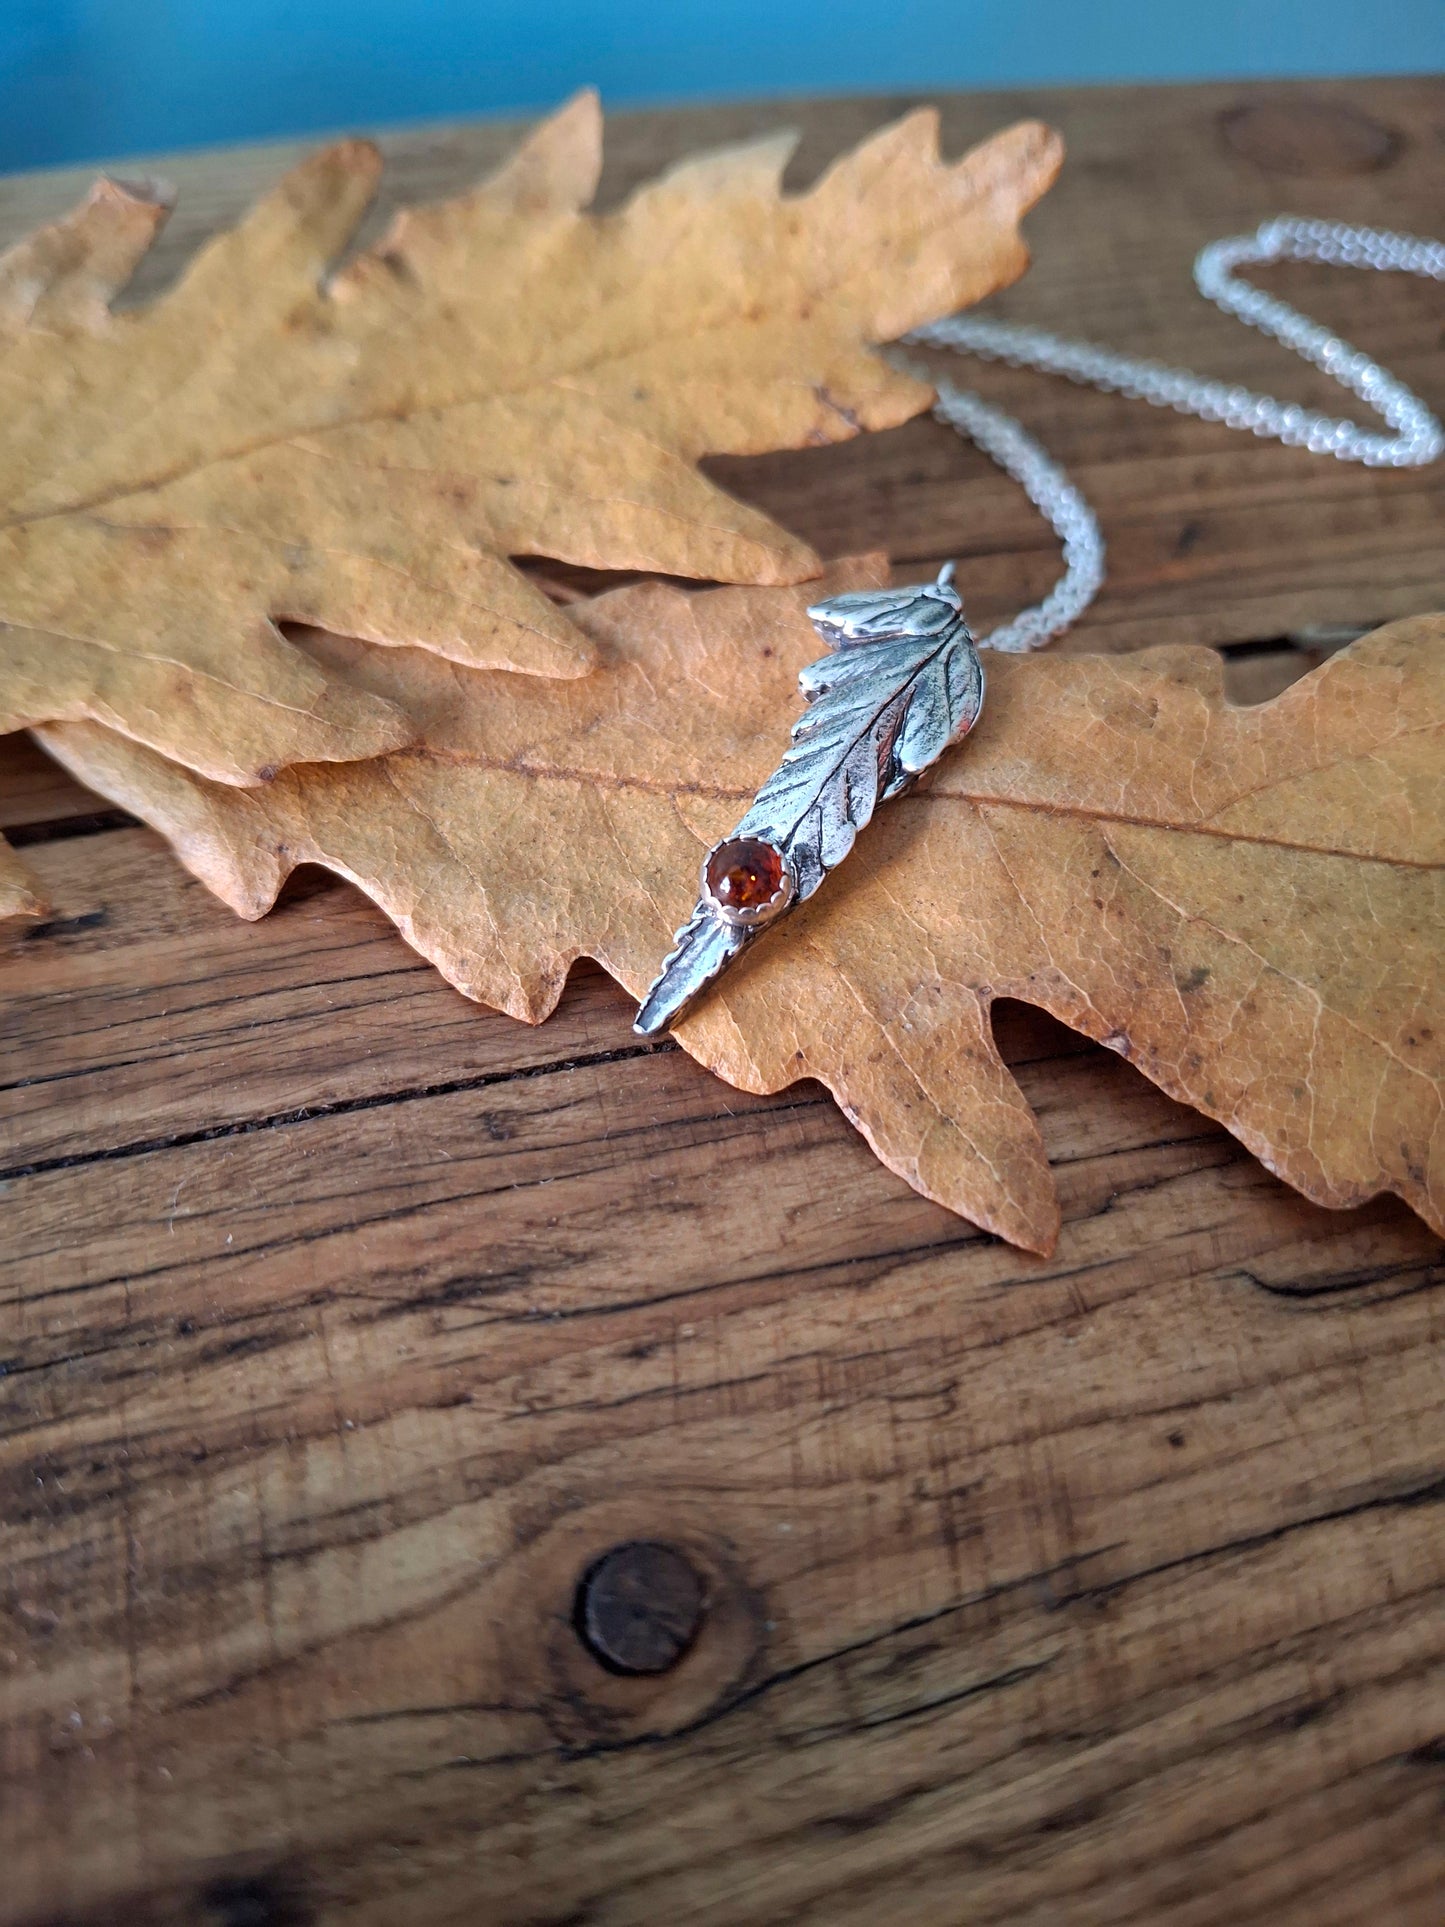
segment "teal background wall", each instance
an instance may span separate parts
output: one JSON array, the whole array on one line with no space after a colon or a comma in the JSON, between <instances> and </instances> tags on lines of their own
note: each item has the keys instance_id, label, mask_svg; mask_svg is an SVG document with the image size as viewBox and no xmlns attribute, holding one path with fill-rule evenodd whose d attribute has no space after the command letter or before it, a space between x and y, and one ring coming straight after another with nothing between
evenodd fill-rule
<instances>
[{"instance_id":1,"label":"teal background wall","mask_svg":"<svg viewBox=\"0 0 1445 1927\"><path fill-rule=\"evenodd\" d=\"M1445 68L1445 0L867 0L553 0L92 0L0 0L0 170L218 143L548 105L584 82L597 82L610 106L805 92L921 90L1049 82L1406 72Z\"/></svg>"}]
</instances>

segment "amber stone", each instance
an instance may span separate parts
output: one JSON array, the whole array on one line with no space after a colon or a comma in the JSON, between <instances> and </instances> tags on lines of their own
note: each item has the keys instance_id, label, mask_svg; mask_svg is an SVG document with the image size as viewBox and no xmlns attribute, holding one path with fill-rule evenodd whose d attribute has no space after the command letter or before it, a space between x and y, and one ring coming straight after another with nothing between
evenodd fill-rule
<instances>
[{"instance_id":1,"label":"amber stone","mask_svg":"<svg viewBox=\"0 0 1445 1927\"><path fill-rule=\"evenodd\" d=\"M725 909L736 911L759 911L773 902L785 888L786 873L781 853L771 845L758 839L734 838L718 846L709 857L705 871L706 887L716 903Z\"/></svg>"}]
</instances>

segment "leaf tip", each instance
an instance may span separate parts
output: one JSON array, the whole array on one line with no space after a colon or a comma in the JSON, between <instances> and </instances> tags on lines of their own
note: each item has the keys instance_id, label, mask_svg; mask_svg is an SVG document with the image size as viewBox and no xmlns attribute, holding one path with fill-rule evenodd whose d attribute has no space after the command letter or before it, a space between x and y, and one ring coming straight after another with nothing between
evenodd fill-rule
<instances>
[{"instance_id":1,"label":"leaf tip","mask_svg":"<svg viewBox=\"0 0 1445 1927\"><path fill-rule=\"evenodd\" d=\"M177 200L177 190L174 184L162 177L142 176L130 179L105 174L95 181L87 198L87 206L119 212L137 209L153 211L157 227L173 210Z\"/></svg>"},{"instance_id":2,"label":"leaf tip","mask_svg":"<svg viewBox=\"0 0 1445 1927\"><path fill-rule=\"evenodd\" d=\"M740 566L730 574L731 579L741 584L769 587L792 587L815 581L824 575L826 566L822 558L808 544L789 536L782 542L768 546L756 541L750 547L756 559L748 573Z\"/></svg>"},{"instance_id":3,"label":"leaf tip","mask_svg":"<svg viewBox=\"0 0 1445 1927\"><path fill-rule=\"evenodd\" d=\"M600 666L601 656L596 646L578 630L575 641L564 642L547 639L547 646L540 648L526 662L509 665L521 672L556 681L580 679L592 673Z\"/></svg>"},{"instance_id":4,"label":"leaf tip","mask_svg":"<svg viewBox=\"0 0 1445 1927\"><path fill-rule=\"evenodd\" d=\"M52 903L35 884L35 880L11 854L7 846L0 846L0 919L22 918L36 920L51 913Z\"/></svg>"},{"instance_id":5,"label":"leaf tip","mask_svg":"<svg viewBox=\"0 0 1445 1927\"><path fill-rule=\"evenodd\" d=\"M597 86L589 84L576 89L547 119L552 124L570 123L594 133L600 145L602 135L603 117L601 94Z\"/></svg>"},{"instance_id":6,"label":"leaf tip","mask_svg":"<svg viewBox=\"0 0 1445 1927\"><path fill-rule=\"evenodd\" d=\"M414 720L398 704L338 680L327 680L304 722L297 725L280 755L238 754L218 749L209 755L197 754L191 745L185 759L188 766L212 780L235 788L258 789L274 782L291 764L363 762L413 747L421 734ZM151 744L160 754L176 757L178 747L168 740Z\"/></svg>"},{"instance_id":7,"label":"leaf tip","mask_svg":"<svg viewBox=\"0 0 1445 1927\"><path fill-rule=\"evenodd\" d=\"M1027 1221L998 1231L996 1235L1004 1237L1006 1241L1044 1260L1054 1258L1061 1230L1061 1217L1056 1205L1050 1218L1044 1222Z\"/></svg>"},{"instance_id":8,"label":"leaf tip","mask_svg":"<svg viewBox=\"0 0 1445 1927\"><path fill-rule=\"evenodd\" d=\"M78 206L59 220L43 226L0 255L0 326L6 333L37 324L61 329L102 327L107 320L109 303L153 244L173 205L175 192L159 181L128 183L102 176Z\"/></svg>"},{"instance_id":9,"label":"leaf tip","mask_svg":"<svg viewBox=\"0 0 1445 1927\"><path fill-rule=\"evenodd\" d=\"M1019 216L1031 208L1054 183L1064 162L1065 146L1060 132L1041 120L1023 120L1006 127L955 165L960 169L974 167L982 174L985 191L1004 194Z\"/></svg>"},{"instance_id":10,"label":"leaf tip","mask_svg":"<svg viewBox=\"0 0 1445 1927\"><path fill-rule=\"evenodd\" d=\"M941 119L938 107L932 104L925 104L908 111L895 123L893 130L901 144L914 147L925 162L936 163L940 157Z\"/></svg>"},{"instance_id":11,"label":"leaf tip","mask_svg":"<svg viewBox=\"0 0 1445 1927\"><path fill-rule=\"evenodd\" d=\"M350 135L341 137L322 148L314 158L319 166L329 166L339 173L361 176L374 180L379 178L383 165L383 156L377 143L369 137Z\"/></svg>"},{"instance_id":12,"label":"leaf tip","mask_svg":"<svg viewBox=\"0 0 1445 1927\"><path fill-rule=\"evenodd\" d=\"M600 96L595 86L578 90L532 129L518 148L486 184L482 192L488 204L502 204L519 215L563 214L579 212L591 204L602 172L603 120Z\"/></svg>"},{"instance_id":13,"label":"leaf tip","mask_svg":"<svg viewBox=\"0 0 1445 1927\"><path fill-rule=\"evenodd\" d=\"M344 136L306 156L283 177L269 201L285 211L285 225L301 232L314 226L323 246L342 247L377 189L383 166L381 151L374 141L360 136ZM256 217L265 220L269 200L262 200L239 231L244 231Z\"/></svg>"}]
</instances>

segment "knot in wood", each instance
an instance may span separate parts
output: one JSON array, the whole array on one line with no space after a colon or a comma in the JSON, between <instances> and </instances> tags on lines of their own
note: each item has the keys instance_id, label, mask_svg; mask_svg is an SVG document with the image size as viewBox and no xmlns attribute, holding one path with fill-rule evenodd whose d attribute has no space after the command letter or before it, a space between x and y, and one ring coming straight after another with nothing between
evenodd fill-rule
<instances>
[{"instance_id":1,"label":"knot in wood","mask_svg":"<svg viewBox=\"0 0 1445 1927\"><path fill-rule=\"evenodd\" d=\"M704 1581L682 1552L663 1542L629 1541L608 1550L586 1570L579 1584L573 1621L582 1643L597 1661L610 1672L626 1675L657 1675L672 1669L692 1645L703 1622L706 1601Z\"/></svg>"},{"instance_id":2,"label":"knot in wood","mask_svg":"<svg viewBox=\"0 0 1445 1927\"><path fill-rule=\"evenodd\" d=\"M1371 116L1340 101L1290 96L1254 99L1224 110L1218 121L1226 147L1265 173L1299 177L1340 178L1386 170L1398 157L1404 142L1397 131Z\"/></svg>"}]
</instances>

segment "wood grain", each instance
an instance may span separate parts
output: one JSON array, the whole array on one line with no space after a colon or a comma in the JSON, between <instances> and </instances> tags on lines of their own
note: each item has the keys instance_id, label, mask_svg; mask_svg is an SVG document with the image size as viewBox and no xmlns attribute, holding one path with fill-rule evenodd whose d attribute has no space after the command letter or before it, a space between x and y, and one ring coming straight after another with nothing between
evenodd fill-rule
<instances>
[{"instance_id":1,"label":"wood grain","mask_svg":"<svg viewBox=\"0 0 1445 1927\"><path fill-rule=\"evenodd\" d=\"M300 877L264 923L238 925L142 831L9 742L0 761L0 817L55 897L51 919L0 930L5 1066L0 1095L0 1865L0 1919L14 1927L395 1927L395 1923L911 1922L1435 1927L1445 1895L1445 1368L1439 1244L1399 1207L1326 1214L1284 1190L1222 1132L1035 1012L1005 1007L999 1037L1041 1119L1065 1201L1058 1255L1034 1261L930 1206L880 1168L816 1086L751 1100L630 1034L628 1003L596 970L578 971L554 1020L534 1032L464 1003L411 955L366 902L326 877ZM1202 88L968 98L947 104L951 144L1027 110L1063 125L1074 160L1032 229L1041 260L1010 310L1263 382L1290 381L1271 352L1193 306L1185 270L1196 242L1284 207L1431 228L1442 93L1411 81L1295 89ZM1225 644L1238 700L1271 694L1351 626L1445 603L1438 476L1371 476L1095 397L986 371L978 385L1020 406L1100 502L1111 543L1111 588L1077 647L1191 637ZM832 552L886 540L906 563L958 548L996 610L1043 587L1057 561L1023 504L946 431L925 423L849 447L729 466L729 482ZM577 1583L608 1548L637 1539L676 1547L704 1581L704 1623L677 1666L651 1678L606 1671L575 1633ZM1320 278L1314 304L1442 402L1438 311L1411 283ZM774 108L626 117L612 136L611 193L700 142L776 122ZM162 273L280 165L277 151L177 162L184 197ZM455 188L508 138L487 126L394 138L393 197ZM807 106L800 179L899 103ZM0 221L18 228L66 201L75 183L50 176L0 184Z\"/></svg>"}]
</instances>

